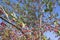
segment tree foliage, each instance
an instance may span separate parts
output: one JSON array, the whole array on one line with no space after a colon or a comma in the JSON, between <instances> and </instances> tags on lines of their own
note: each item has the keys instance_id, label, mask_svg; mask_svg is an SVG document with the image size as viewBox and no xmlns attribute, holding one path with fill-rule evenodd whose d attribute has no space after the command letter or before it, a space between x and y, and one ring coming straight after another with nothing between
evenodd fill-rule
<instances>
[{"instance_id":1,"label":"tree foliage","mask_svg":"<svg viewBox=\"0 0 60 40\"><path fill-rule=\"evenodd\" d=\"M53 0L16 0L16 1L11 1L11 0L3 0L1 1L1 4L0 4L6 13L3 12L4 14L1 14L3 10L2 11L0 11L0 14L1 14L0 16L5 14L7 14L5 15L7 18L6 19L8 19L8 21L12 23L14 22L15 23L14 25L17 25L19 27L22 22L25 25L25 24L28 25L29 27L33 27L37 30L36 28L38 28L40 32L40 30L39 27L41 27L42 28L43 25L43 29L45 29L44 25L48 26L48 25L51 25L54 24L55 25L59 23L56 21L56 19L58 15L58 13L55 13L53 11L56 5L56 3L59 5L60 4L60 1L59 0L55 0L53 1ZM40 21L43 23L41 24L42 26L40 26ZM41 15L42 15L42 18L41 18ZM54 19L54 21L52 21ZM47 15L47 18L46 15ZM13 21L13 22L10 21ZM58 3L57 2L58 2ZM41 19L40 19L41 18ZM42 21L41 21L42 20ZM50 21L50 22L49 22ZM42 30L41 31L42 31Z\"/></svg>"}]
</instances>

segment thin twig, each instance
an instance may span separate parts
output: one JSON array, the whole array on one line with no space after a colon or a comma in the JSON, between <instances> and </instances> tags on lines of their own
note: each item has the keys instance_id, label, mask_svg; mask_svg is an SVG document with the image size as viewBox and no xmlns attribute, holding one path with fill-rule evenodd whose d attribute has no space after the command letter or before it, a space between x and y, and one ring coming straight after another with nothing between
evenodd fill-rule
<instances>
[{"instance_id":1,"label":"thin twig","mask_svg":"<svg viewBox=\"0 0 60 40\"><path fill-rule=\"evenodd\" d=\"M6 16L9 22L9 20L8 15L3 8L4 7L0 5L0 9L1 8L3 12Z\"/></svg>"}]
</instances>

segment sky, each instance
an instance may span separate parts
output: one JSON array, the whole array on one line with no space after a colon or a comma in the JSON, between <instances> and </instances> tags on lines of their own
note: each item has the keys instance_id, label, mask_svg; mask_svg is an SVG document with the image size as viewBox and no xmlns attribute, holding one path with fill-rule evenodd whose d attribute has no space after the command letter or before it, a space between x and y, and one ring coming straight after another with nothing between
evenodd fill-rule
<instances>
[{"instance_id":1,"label":"sky","mask_svg":"<svg viewBox=\"0 0 60 40\"><path fill-rule=\"evenodd\" d=\"M45 32L44 34L48 39L50 36L51 40L58 40L59 37L55 37L56 35L52 30L51 32L49 31ZM60 18L60 11L60 7L59 4L58 6L56 2L56 8L54 8L53 12L56 13L58 13L59 15L57 18ZM12 2L17 3L17 1L15 0L11 0L13 1L9 0L11 1L12 4ZM0 19L0 24L2 21L2 19ZM22 4L19 5L24 6ZM0 0L0 4L1 2L1 0ZM37 13L38 13L38 12L37 11ZM37 15L37 14L36 13L36 15Z\"/></svg>"},{"instance_id":2,"label":"sky","mask_svg":"<svg viewBox=\"0 0 60 40\"><path fill-rule=\"evenodd\" d=\"M58 39L60 36L59 37L55 37L56 35L57 34L52 31L51 32L49 31L45 32L44 34L48 39L50 36L51 40L58 40ZM56 7L53 11L53 12L58 13L59 16L56 18L60 18L60 6L56 4Z\"/></svg>"}]
</instances>

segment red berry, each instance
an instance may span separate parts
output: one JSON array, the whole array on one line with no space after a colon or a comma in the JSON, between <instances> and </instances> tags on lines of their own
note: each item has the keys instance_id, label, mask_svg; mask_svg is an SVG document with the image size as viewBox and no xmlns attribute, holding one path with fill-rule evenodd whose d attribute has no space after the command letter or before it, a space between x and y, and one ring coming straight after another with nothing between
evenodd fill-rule
<instances>
[{"instance_id":1,"label":"red berry","mask_svg":"<svg viewBox=\"0 0 60 40\"><path fill-rule=\"evenodd\" d=\"M57 30L55 27L54 32L58 32L58 28Z\"/></svg>"},{"instance_id":2,"label":"red berry","mask_svg":"<svg viewBox=\"0 0 60 40\"><path fill-rule=\"evenodd\" d=\"M31 30L28 30L28 32L31 32Z\"/></svg>"},{"instance_id":3,"label":"red berry","mask_svg":"<svg viewBox=\"0 0 60 40\"><path fill-rule=\"evenodd\" d=\"M3 21L1 24L3 27L6 26L6 25Z\"/></svg>"},{"instance_id":4,"label":"red berry","mask_svg":"<svg viewBox=\"0 0 60 40\"><path fill-rule=\"evenodd\" d=\"M3 12L0 8L0 14L3 14Z\"/></svg>"},{"instance_id":5,"label":"red berry","mask_svg":"<svg viewBox=\"0 0 60 40\"><path fill-rule=\"evenodd\" d=\"M21 30L25 33L28 31L26 30Z\"/></svg>"}]
</instances>

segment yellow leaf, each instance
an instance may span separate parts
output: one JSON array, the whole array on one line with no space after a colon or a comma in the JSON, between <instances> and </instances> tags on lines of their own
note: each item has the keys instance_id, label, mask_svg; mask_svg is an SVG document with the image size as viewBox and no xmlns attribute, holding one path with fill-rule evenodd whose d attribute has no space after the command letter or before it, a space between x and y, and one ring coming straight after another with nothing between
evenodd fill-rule
<instances>
[{"instance_id":1,"label":"yellow leaf","mask_svg":"<svg viewBox=\"0 0 60 40\"><path fill-rule=\"evenodd\" d=\"M23 27L25 27L26 24L25 24L22 22Z\"/></svg>"},{"instance_id":2,"label":"yellow leaf","mask_svg":"<svg viewBox=\"0 0 60 40\"><path fill-rule=\"evenodd\" d=\"M47 39L44 35L42 40L47 40Z\"/></svg>"},{"instance_id":3,"label":"yellow leaf","mask_svg":"<svg viewBox=\"0 0 60 40\"><path fill-rule=\"evenodd\" d=\"M54 25L57 25L57 21L56 22L55 20Z\"/></svg>"},{"instance_id":4,"label":"yellow leaf","mask_svg":"<svg viewBox=\"0 0 60 40\"><path fill-rule=\"evenodd\" d=\"M14 18L13 19L14 21L18 21Z\"/></svg>"},{"instance_id":5,"label":"yellow leaf","mask_svg":"<svg viewBox=\"0 0 60 40\"><path fill-rule=\"evenodd\" d=\"M9 30L5 31L5 35L8 36L10 35L8 35L8 31Z\"/></svg>"},{"instance_id":6,"label":"yellow leaf","mask_svg":"<svg viewBox=\"0 0 60 40\"><path fill-rule=\"evenodd\" d=\"M60 35L60 30L58 32Z\"/></svg>"}]
</instances>

